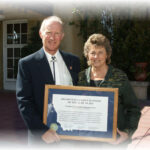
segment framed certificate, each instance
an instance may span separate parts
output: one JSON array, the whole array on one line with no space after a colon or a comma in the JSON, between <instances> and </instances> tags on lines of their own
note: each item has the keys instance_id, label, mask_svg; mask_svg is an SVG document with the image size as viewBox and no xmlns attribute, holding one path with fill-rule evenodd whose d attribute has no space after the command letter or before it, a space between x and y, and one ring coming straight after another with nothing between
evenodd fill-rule
<instances>
[{"instance_id":1,"label":"framed certificate","mask_svg":"<svg viewBox=\"0 0 150 150\"><path fill-rule=\"evenodd\" d=\"M117 121L118 99L118 88L105 88L93 87L71 86L46 85L45 86L44 111L43 116L43 121L48 127L57 132L61 139L76 140L102 141L113 141L116 139L117 129Z\"/></svg>"}]
</instances>

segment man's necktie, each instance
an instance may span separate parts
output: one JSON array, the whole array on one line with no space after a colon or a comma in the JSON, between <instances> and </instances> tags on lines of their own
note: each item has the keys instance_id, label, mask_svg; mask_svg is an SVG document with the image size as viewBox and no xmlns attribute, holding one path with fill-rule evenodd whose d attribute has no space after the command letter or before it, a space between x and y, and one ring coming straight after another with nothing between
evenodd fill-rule
<instances>
[{"instance_id":1,"label":"man's necktie","mask_svg":"<svg viewBox=\"0 0 150 150\"><path fill-rule=\"evenodd\" d=\"M51 60L53 63L53 75L54 81L56 84L55 71L55 66L56 58L57 57L53 56L52 55Z\"/></svg>"}]
</instances>

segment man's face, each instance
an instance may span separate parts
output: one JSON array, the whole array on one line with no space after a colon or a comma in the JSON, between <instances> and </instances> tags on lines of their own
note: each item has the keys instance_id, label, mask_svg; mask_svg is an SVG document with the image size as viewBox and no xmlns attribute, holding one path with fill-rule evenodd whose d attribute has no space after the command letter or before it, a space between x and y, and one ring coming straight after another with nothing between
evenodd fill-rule
<instances>
[{"instance_id":1,"label":"man's face","mask_svg":"<svg viewBox=\"0 0 150 150\"><path fill-rule=\"evenodd\" d=\"M40 36L42 40L43 46L46 51L52 55L54 55L57 51L64 36L64 33L62 31L62 25L58 22L48 22L45 26L44 31L40 31Z\"/></svg>"}]
</instances>

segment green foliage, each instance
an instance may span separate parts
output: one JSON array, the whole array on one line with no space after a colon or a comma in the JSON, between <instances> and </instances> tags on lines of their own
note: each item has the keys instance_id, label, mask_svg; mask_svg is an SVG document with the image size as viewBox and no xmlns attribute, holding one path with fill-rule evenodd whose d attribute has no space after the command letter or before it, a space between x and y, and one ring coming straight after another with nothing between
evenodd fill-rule
<instances>
[{"instance_id":1,"label":"green foliage","mask_svg":"<svg viewBox=\"0 0 150 150\"><path fill-rule=\"evenodd\" d=\"M28 46L23 47L22 50L22 57L24 57L35 52L41 48L42 46L41 38L39 36L40 22L37 22L36 26L32 27L31 30L30 34L29 35L29 39L27 45Z\"/></svg>"},{"instance_id":2,"label":"green foliage","mask_svg":"<svg viewBox=\"0 0 150 150\"><path fill-rule=\"evenodd\" d=\"M90 35L94 33L101 33L107 37L111 39L112 38L111 29L112 26L111 21L112 17L111 12L108 11L98 10L96 13L91 10L79 9L77 9L77 8L73 10L73 13L76 19L68 24L73 25L78 28L79 28L79 31L78 36L82 36L84 43ZM81 70L85 70L83 69L87 68L87 61L85 57L83 55L81 58Z\"/></svg>"},{"instance_id":3,"label":"green foliage","mask_svg":"<svg viewBox=\"0 0 150 150\"><path fill-rule=\"evenodd\" d=\"M113 51L112 56L112 63L114 66L119 68L123 70L130 76L130 71L129 67L131 63L132 65L132 59L129 59L131 55L132 57L132 51L129 50L130 45L132 50L132 43L130 42L133 37L132 38L132 33L130 38L128 35L129 33L132 26L133 26L133 22L130 20L120 20L116 19L114 20L113 29L113 40L112 47ZM133 66L132 70L134 68Z\"/></svg>"},{"instance_id":4,"label":"green foliage","mask_svg":"<svg viewBox=\"0 0 150 150\"><path fill-rule=\"evenodd\" d=\"M124 19L121 19L121 17L117 17L113 14L111 10L105 9L98 11L94 13L88 10L88 11L80 9L74 9L73 13L75 14L78 19L70 23L70 25L74 25L79 28L79 32L78 35L83 37L84 41L86 41L88 37L88 36L94 33L101 33L107 37L110 41L112 46L113 53L112 54L112 64L116 67L121 69L125 72L126 72L130 80L135 80L134 75L135 71L136 71L135 67L135 63L138 62L148 62L150 65L150 26L150 19L146 18L144 19L131 17L130 15ZM87 67L87 66L85 62L87 60L83 57L82 56L81 65L81 69L86 69L83 67ZM146 71L150 72L150 68L148 65L148 70Z\"/></svg>"},{"instance_id":5,"label":"green foliage","mask_svg":"<svg viewBox=\"0 0 150 150\"><path fill-rule=\"evenodd\" d=\"M130 80L135 80L134 75L136 70L135 67L135 63L138 62L149 62L150 54L150 49L149 51L150 44L149 39L150 41L150 30L149 28L150 20L146 19L136 19L132 18L132 19L121 20L117 19L114 21L114 25L113 29L114 33L113 42L112 46L113 48L112 63L117 67L125 71L127 74Z\"/></svg>"},{"instance_id":6,"label":"green foliage","mask_svg":"<svg viewBox=\"0 0 150 150\"><path fill-rule=\"evenodd\" d=\"M111 36L110 31L111 26L110 22L111 18L110 16L111 16L109 11L106 13L105 11L105 19L104 16L103 18L104 14L103 10L98 10L96 13L91 10L87 10L83 9L79 8L81 9L75 9L74 8L73 13L75 17L75 21L73 21L68 24L73 25L78 28L79 28L79 32L78 35L83 37L84 41L86 41L89 36L94 33L102 33L108 37L110 37ZM107 21L107 23L103 23Z\"/></svg>"}]
</instances>

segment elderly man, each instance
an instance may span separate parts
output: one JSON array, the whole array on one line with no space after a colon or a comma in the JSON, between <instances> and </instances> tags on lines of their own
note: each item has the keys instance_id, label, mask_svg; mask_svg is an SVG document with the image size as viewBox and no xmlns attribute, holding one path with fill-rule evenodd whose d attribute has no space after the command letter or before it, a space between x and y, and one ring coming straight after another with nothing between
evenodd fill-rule
<instances>
[{"instance_id":1,"label":"elderly man","mask_svg":"<svg viewBox=\"0 0 150 150\"><path fill-rule=\"evenodd\" d=\"M64 52L59 49L60 44L64 36L63 26L63 22L59 17L55 16L51 16L43 20L39 33L42 40L43 46L40 50L24 58L20 59L19 64L17 79L16 89L16 93L18 105L20 111L23 119L28 129L29 133L29 142L32 143L43 141L46 143L50 143L54 142L59 141L59 138L55 131L50 130L43 122L43 114L44 92L45 84L66 85L76 85L78 80L78 74L80 70L80 62L78 57L73 55L69 53Z\"/></svg>"}]
</instances>

